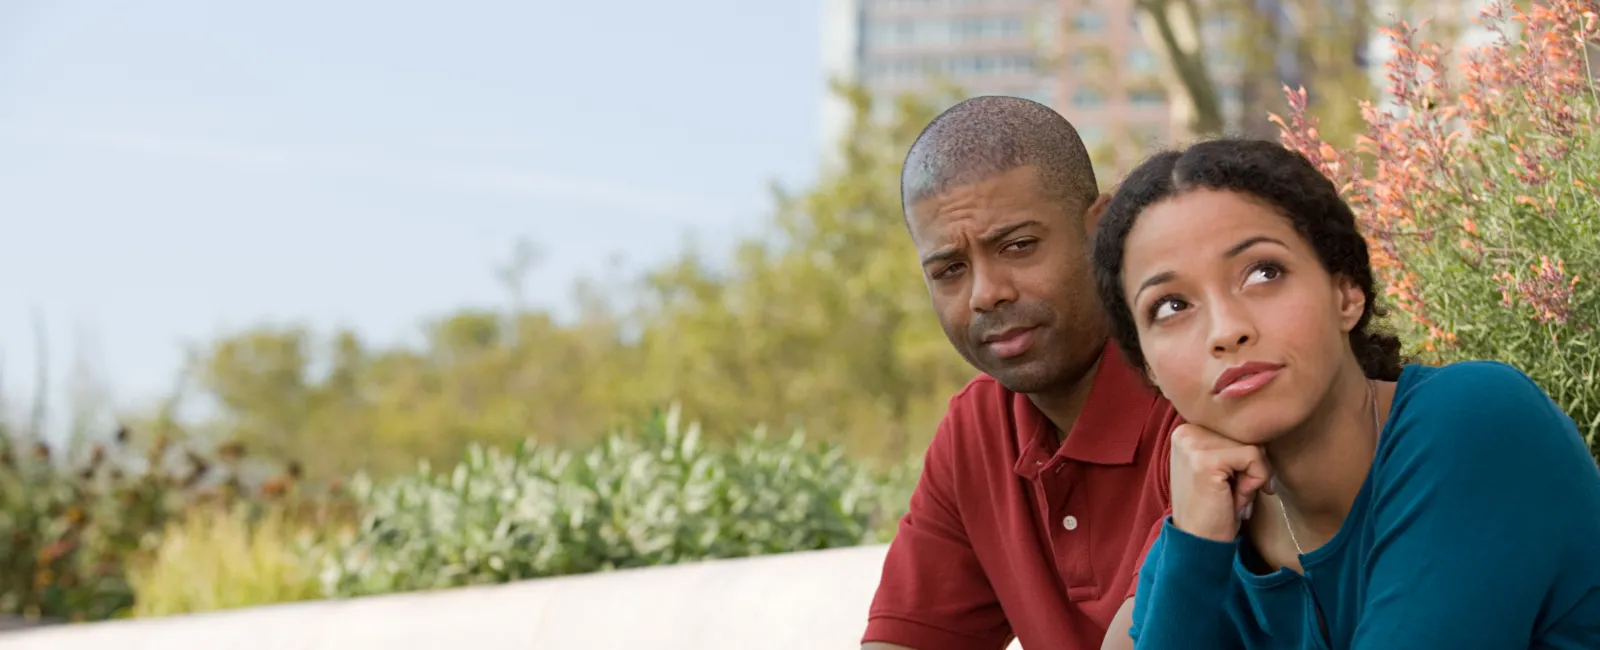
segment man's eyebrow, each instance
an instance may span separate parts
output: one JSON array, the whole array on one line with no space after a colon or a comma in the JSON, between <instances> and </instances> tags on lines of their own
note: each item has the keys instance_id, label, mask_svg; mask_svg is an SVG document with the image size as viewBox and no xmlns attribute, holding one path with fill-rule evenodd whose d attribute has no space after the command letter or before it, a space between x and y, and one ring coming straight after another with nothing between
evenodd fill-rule
<instances>
[{"instance_id":1,"label":"man's eyebrow","mask_svg":"<svg viewBox=\"0 0 1600 650\"><path fill-rule=\"evenodd\" d=\"M978 238L978 242L984 246L988 246L1022 229L1032 226L1037 226L1041 223L1036 220L1026 220L1005 225L994 229ZM926 266L939 262L947 261L960 255L960 251L954 248L947 248L932 252L922 258L921 265Z\"/></svg>"},{"instance_id":2,"label":"man's eyebrow","mask_svg":"<svg viewBox=\"0 0 1600 650\"><path fill-rule=\"evenodd\" d=\"M959 251L953 248L948 248L930 253L921 260L921 266L927 266L935 263L947 261L959 256Z\"/></svg>"},{"instance_id":3,"label":"man's eyebrow","mask_svg":"<svg viewBox=\"0 0 1600 650\"><path fill-rule=\"evenodd\" d=\"M990 232L983 235L979 238L979 242L985 245L991 245L1017 231L1030 226L1036 226L1040 223L1035 220L1026 220L1016 223L1005 225L995 229Z\"/></svg>"}]
</instances>

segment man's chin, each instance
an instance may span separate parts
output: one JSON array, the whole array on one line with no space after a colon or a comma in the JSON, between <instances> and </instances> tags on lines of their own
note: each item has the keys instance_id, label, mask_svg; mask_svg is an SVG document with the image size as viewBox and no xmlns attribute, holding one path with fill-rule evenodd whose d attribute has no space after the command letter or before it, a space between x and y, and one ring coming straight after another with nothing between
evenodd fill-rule
<instances>
[{"instance_id":1,"label":"man's chin","mask_svg":"<svg viewBox=\"0 0 1600 650\"><path fill-rule=\"evenodd\" d=\"M985 372L996 379L1003 387L1015 393L1028 394L1043 392L1059 386L1062 380L1062 369L1046 362L1043 358L1034 360L1012 362L1004 360L993 362Z\"/></svg>"}]
</instances>

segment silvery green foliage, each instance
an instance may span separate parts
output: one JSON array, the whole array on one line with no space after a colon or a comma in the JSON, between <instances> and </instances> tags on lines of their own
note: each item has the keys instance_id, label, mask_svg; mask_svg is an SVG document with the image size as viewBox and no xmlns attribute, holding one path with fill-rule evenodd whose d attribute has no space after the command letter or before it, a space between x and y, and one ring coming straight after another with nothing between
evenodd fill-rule
<instances>
[{"instance_id":1,"label":"silvery green foliage","mask_svg":"<svg viewBox=\"0 0 1600 650\"><path fill-rule=\"evenodd\" d=\"M508 453L476 447L450 472L436 472L424 465L414 474L378 485L360 478L351 487L364 512L355 539L333 553L322 578L329 596L350 596L501 582L550 576L854 545L886 539L906 503L917 469L910 465L874 473L851 461L836 447L808 445L800 434L775 440L759 429L726 447L702 444L697 426L682 426L675 410L650 419L637 431L617 431L579 454L525 442Z\"/></svg>"}]
</instances>

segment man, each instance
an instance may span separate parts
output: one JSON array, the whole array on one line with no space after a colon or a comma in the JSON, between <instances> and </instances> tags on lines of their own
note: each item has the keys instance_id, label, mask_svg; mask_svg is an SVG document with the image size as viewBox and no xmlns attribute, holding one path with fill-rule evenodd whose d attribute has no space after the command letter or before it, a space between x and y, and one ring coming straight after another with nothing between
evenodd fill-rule
<instances>
[{"instance_id":1,"label":"man","mask_svg":"<svg viewBox=\"0 0 1600 650\"><path fill-rule=\"evenodd\" d=\"M1014 638L1031 650L1085 650L1132 647L1128 632L1136 570L1167 509L1168 435L1178 416L1126 363L1112 340L1094 289L1090 260L1092 230L1109 197L1100 194L1086 149L1071 124L1046 106L1011 97L978 97L947 110L926 127L906 156L902 179L902 204L934 308L950 342L981 374L955 395L926 453L923 473L888 554L863 641L863 650L1000 650Z\"/></svg>"}]
</instances>

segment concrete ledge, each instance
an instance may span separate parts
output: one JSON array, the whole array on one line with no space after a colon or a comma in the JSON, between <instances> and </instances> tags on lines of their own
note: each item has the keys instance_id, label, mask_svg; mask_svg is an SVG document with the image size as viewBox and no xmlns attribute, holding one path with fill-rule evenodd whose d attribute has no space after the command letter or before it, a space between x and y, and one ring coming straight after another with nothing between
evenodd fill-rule
<instances>
[{"instance_id":1,"label":"concrete ledge","mask_svg":"<svg viewBox=\"0 0 1600 650\"><path fill-rule=\"evenodd\" d=\"M499 650L557 649L614 650L809 650L858 648L887 547L878 545L544 579L503 585L272 606L186 616L51 627L0 634L0 650L400 650L408 649Z\"/></svg>"}]
</instances>

